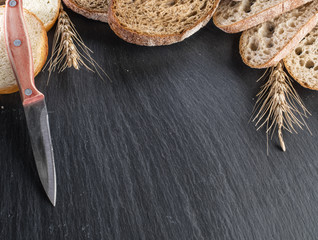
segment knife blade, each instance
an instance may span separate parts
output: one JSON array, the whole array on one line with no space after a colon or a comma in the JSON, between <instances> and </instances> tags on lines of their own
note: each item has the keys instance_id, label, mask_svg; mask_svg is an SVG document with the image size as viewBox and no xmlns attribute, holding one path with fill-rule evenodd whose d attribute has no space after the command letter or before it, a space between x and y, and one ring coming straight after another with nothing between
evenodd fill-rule
<instances>
[{"instance_id":1,"label":"knife blade","mask_svg":"<svg viewBox=\"0 0 318 240\"><path fill-rule=\"evenodd\" d=\"M54 207L56 203L56 175L53 150L49 126L48 115L44 95L38 91L34 84L34 73L33 60L30 42L23 16L23 7L22 0L8 0L6 4L4 26L5 34L6 46L11 65L17 81L24 110L33 153L39 177L46 193Z\"/></svg>"}]
</instances>

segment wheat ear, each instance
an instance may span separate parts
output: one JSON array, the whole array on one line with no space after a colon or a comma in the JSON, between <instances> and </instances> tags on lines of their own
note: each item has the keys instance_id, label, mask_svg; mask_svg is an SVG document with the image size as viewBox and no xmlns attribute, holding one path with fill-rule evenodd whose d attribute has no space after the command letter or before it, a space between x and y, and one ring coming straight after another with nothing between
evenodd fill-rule
<instances>
[{"instance_id":1,"label":"wheat ear","mask_svg":"<svg viewBox=\"0 0 318 240\"><path fill-rule=\"evenodd\" d=\"M82 39L76 29L74 25L71 21L68 15L64 10L61 3L61 6L56 29L53 40L52 49L52 53L50 58L47 64L49 73L49 79L52 72L56 71L61 72L68 68L72 67L79 71L80 66L84 66L88 70L97 72L100 77L103 78L102 74L103 75L110 79L108 75L105 72L96 62L91 56L92 51L85 45ZM91 65L91 68L87 65ZM89 64L84 63L86 62Z\"/></svg>"},{"instance_id":2,"label":"wheat ear","mask_svg":"<svg viewBox=\"0 0 318 240\"><path fill-rule=\"evenodd\" d=\"M253 115L254 115L253 122L256 122L257 131L266 124L266 128L267 140L269 134L272 137L276 129L278 130L278 136L281 147L283 151L286 151L286 146L283 137L282 131L286 130L291 133L297 133L295 126L298 126L301 130L305 126L310 131L304 119L309 113L295 89L293 88L292 81L283 68L283 62L279 62L277 66L273 67L269 70L269 80L261 87L261 91L257 95L257 102L256 102ZM257 114L254 114L257 110Z\"/></svg>"}]
</instances>

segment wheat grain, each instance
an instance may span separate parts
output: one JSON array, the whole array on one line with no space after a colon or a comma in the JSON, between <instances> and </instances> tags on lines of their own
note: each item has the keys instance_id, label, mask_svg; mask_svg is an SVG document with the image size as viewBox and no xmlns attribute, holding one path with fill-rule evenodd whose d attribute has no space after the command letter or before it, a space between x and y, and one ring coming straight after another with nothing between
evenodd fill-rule
<instances>
[{"instance_id":1,"label":"wheat grain","mask_svg":"<svg viewBox=\"0 0 318 240\"><path fill-rule=\"evenodd\" d=\"M52 53L50 58L47 64L48 65L49 77L50 78L51 73L57 70L61 72L68 68L74 67L77 71L82 66L91 71L96 71L101 78L103 78L102 74L106 76L109 80L109 76L105 72L96 62L91 56L92 51L85 45L82 39L79 34L76 30L74 25L70 19L68 15L63 9L62 4L61 6L56 29L53 40L52 49ZM91 67L88 66L90 63ZM86 65L85 61L88 63Z\"/></svg>"},{"instance_id":2,"label":"wheat grain","mask_svg":"<svg viewBox=\"0 0 318 240\"><path fill-rule=\"evenodd\" d=\"M283 63L279 62L277 66L271 68L269 74L269 80L262 86L261 90L257 95L257 101L254 110L254 114L258 109L258 113L254 117L252 122L256 121L257 131L265 125L266 125L267 140L270 134L272 138L276 128L278 131L278 136L281 148L284 152L286 149L282 131L286 130L291 133L297 133L295 126L298 126L301 130L305 126L310 131L304 119L310 114L304 105L300 97L295 90L292 85L291 79L283 69Z\"/></svg>"}]
</instances>

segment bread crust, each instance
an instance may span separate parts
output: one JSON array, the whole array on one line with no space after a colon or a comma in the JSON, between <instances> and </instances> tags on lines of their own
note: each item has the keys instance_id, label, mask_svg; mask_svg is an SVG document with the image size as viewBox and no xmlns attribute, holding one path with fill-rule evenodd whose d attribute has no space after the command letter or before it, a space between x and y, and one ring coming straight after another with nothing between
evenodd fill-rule
<instances>
[{"instance_id":1,"label":"bread crust","mask_svg":"<svg viewBox=\"0 0 318 240\"><path fill-rule=\"evenodd\" d=\"M44 26L42 22L36 15L29 11L25 9L23 10L34 17L41 23L42 29L42 42L43 40L45 44L41 48L40 64L34 69L34 76L37 76L43 67L46 62L48 54L48 40L47 33ZM13 85L6 88L0 88L0 94L10 94L19 91L18 85L16 84L17 85ZM3 7L5 6L0 6Z\"/></svg>"},{"instance_id":2,"label":"bread crust","mask_svg":"<svg viewBox=\"0 0 318 240\"><path fill-rule=\"evenodd\" d=\"M291 66L287 64L285 58L283 59L284 65L285 67L290 76L303 87L309 89L313 90L317 90L318 92L318 86L317 88L309 86L306 82L304 82L299 79L294 75L292 69L291 71Z\"/></svg>"},{"instance_id":3,"label":"bread crust","mask_svg":"<svg viewBox=\"0 0 318 240\"><path fill-rule=\"evenodd\" d=\"M299 29L293 38L283 47L281 51L280 51L265 63L260 65L252 65L243 55L243 37L244 31L240 38L239 48L240 54L244 63L250 67L253 68L261 69L262 68L266 68L274 66L281 60L287 56L297 45L317 24L318 22L318 13L316 13L303 27Z\"/></svg>"},{"instance_id":4,"label":"bread crust","mask_svg":"<svg viewBox=\"0 0 318 240\"><path fill-rule=\"evenodd\" d=\"M48 32L54 25L58 18L60 12L61 2L60 0L58 1L58 5L56 13L54 18L49 24L45 26L46 31Z\"/></svg>"},{"instance_id":5,"label":"bread crust","mask_svg":"<svg viewBox=\"0 0 318 240\"><path fill-rule=\"evenodd\" d=\"M87 18L100 21L103 22L108 22L108 16L107 12L97 11L92 11L88 9L86 9L78 5L71 0L63 0L64 4L73 11L77 13L82 15Z\"/></svg>"},{"instance_id":6,"label":"bread crust","mask_svg":"<svg viewBox=\"0 0 318 240\"><path fill-rule=\"evenodd\" d=\"M273 6L269 8L247 18L229 25L223 25L219 23L216 16L213 17L213 21L216 26L225 32L230 33L237 33L251 28L257 25L267 21L286 12L290 11L307 3L313 1L311 0L285 0L280 3Z\"/></svg>"},{"instance_id":7,"label":"bread crust","mask_svg":"<svg viewBox=\"0 0 318 240\"><path fill-rule=\"evenodd\" d=\"M115 15L113 8L113 1L115 0L110 0L110 3L108 11L108 21L109 25L116 35L128 42L131 43L144 46L155 46L168 45L179 42L183 41L185 38L189 37L203 27L209 22L213 15L220 1L221 0L215 0L214 6L206 16L200 20L198 22L195 26L185 31L184 33L180 34L155 35L143 33L138 33L131 30L122 26L121 25Z\"/></svg>"}]
</instances>

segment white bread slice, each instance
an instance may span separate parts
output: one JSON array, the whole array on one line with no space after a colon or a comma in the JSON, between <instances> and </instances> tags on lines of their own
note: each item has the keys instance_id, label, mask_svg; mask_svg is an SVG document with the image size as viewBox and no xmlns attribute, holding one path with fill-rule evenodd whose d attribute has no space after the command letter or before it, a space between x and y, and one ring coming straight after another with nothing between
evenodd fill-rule
<instances>
[{"instance_id":1,"label":"white bread slice","mask_svg":"<svg viewBox=\"0 0 318 240\"><path fill-rule=\"evenodd\" d=\"M295 48L300 41L313 29L318 22L318 0L314 0L313 2L309 3L282 15L270 21L261 24L243 32L240 41L240 53L245 64L253 68L267 68L275 65Z\"/></svg>"},{"instance_id":2,"label":"white bread slice","mask_svg":"<svg viewBox=\"0 0 318 240\"><path fill-rule=\"evenodd\" d=\"M34 62L34 70L36 75L40 72L47 58L48 52L48 43L47 34L42 22L32 13L24 9L24 15L30 39L32 50ZM18 87L16 81L7 53L5 44L4 29L4 6L0 6L0 94L5 94L12 93L18 91Z\"/></svg>"},{"instance_id":3,"label":"white bread slice","mask_svg":"<svg viewBox=\"0 0 318 240\"><path fill-rule=\"evenodd\" d=\"M108 22L113 31L121 38L128 42L140 45L150 46L167 45L179 42L190 36L206 25L211 18L220 0L163 0L159 1L155 0L111 0L108 15Z\"/></svg>"},{"instance_id":4,"label":"white bread slice","mask_svg":"<svg viewBox=\"0 0 318 240\"><path fill-rule=\"evenodd\" d=\"M304 4L313 1L311 0L272 0L268 1L260 0L243 0L239 1L227 0L222 0L219 5L213 17L214 24L219 28L226 32L231 33L235 33L243 31L253 27L264 22L272 19L282 14L300 6Z\"/></svg>"},{"instance_id":5,"label":"white bread slice","mask_svg":"<svg viewBox=\"0 0 318 240\"><path fill-rule=\"evenodd\" d=\"M297 46L285 59L284 57L284 63L287 70L292 77L299 83L304 87L309 88L314 90L318 90L318 50L317 52L318 46L318 26L316 26Z\"/></svg>"},{"instance_id":6,"label":"white bread slice","mask_svg":"<svg viewBox=\"0 0 318 240\"><path fill-rule=\"evenodd\" d=\"M108 12L109 0L63 0L66 6L73 10L73 11L86 17L90 19L96 20L104 22L108 22L107 19L108 19L107 14Z\"/></svg>"},{"instance_id":7,"label":"white bread slice","mask_svg":"<svg viewBox=\"0 0 318 240\"><path fill-rule=\"evenodd\" d=\"M52 28L58 17L61 1L59 0L23 0L23 7L36 15L43 23L45 27L46 31L48 31Z\"/></svg>"}]
</instances>

